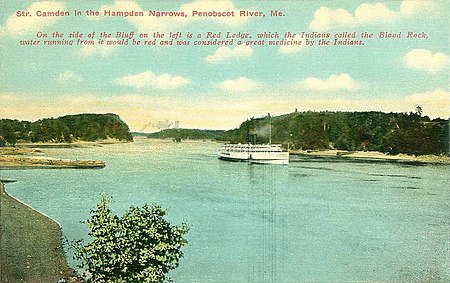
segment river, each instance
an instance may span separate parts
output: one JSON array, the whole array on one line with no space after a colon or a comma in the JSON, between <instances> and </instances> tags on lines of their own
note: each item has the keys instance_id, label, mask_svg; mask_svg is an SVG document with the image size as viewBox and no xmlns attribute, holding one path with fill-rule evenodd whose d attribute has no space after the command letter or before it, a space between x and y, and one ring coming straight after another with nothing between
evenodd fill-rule
<instances>
[{"instance_id":1,"label":"river","mask_svg":"<svg viewBox=\"0 0 450 283\"><path fill-rule=\"evenodd\" d=\"M19 180L7 185L8 192L59 222L64 235L70 240L87 238L87 226L79 221L89 219L89 212L99 202L101 192L113 197L112 210L121 215L129 206L156 203L167 209L169 221L178 224L185 220L191 229L187 235L189 241L179 267L169 274L175 282L354 282L358 281L443 282L450 280L449 259L449 219L450 205L449 166L422 166L393 163L343 162L292 157L290 165L253 165L218 160L216 154L219 144L210 142L187 142L177 143L140 139L133 143L78 148L46 149L46 154L53 157L104 160L107 165L104 169L92 170L60 169L5 170L0 173L3 178Z\"/></svg>"}]
</instances>

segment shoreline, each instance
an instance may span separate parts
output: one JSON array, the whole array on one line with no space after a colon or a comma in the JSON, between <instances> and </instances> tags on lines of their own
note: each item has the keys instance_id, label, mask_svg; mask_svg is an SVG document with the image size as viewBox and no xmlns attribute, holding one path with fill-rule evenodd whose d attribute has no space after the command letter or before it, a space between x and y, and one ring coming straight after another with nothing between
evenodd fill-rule
<instances>
[{"instance_id":1,"label":"shoreline","mask_svg":"<svg viewBox=\"0 0 450 283\"><path fill-rule=\"evenodd\" d=\"M20 156L6 155L0 155L0 169L66 169L98 169L103 168L106 166L105 162L96 160L70 160L66 159L40 158Z\"/></svg>"},{"instance_id":2,"label":"shoreline","mask_svg":"<svg viewBox=\"0 0 450 283\"><path fill-rule=\"evenodd\" d=\"M45 157L45 152L41 150L42 145L38 145L38 147L25 147L21 146L17 147L10 147L0 148L0 169L11 169L9 170L18 169L98 169L103 168L107 165L105 162L97 160L78 160L62 159ZM64 148L59 143L57 148Z\"/></svg>"},{"instance_id":3,"label":"shoreline","mask_svg":"<svg viewBox=\"0 0 450 283\"><path fill-rule=\"evenodd\" d=\"M403 154L391 155L376 151L357 151L335 150L289 150L289 154L293 157L296 156L304 158L319 159L327 159L335 161L360 162L384 162L399 163L417 165L450 165L450 156L440 155L442 156L432 155L418 155L418 156ZM172 143L172 139L168 138L161 139L155 138L134 138L137 140L146 140L156 142ZM197 140L194 139L190 140L183 140L182 143L198 143L211 142L219 144L224 144L224 142L212 140Z\"/></svg>"},{"instance_id":4,"label":"shoreline","mask_svg":"<svg viewBox=\"0 0 450 283\"><path fill-rule=\"evenodd\" d=\"M423 155L417 156L403 154L391 155L375 151L355 151L333 150L292 150L289 155L309 158L332 159L334 160L370 162L392 162L412 164L433 165L450 165L450 156Z\"/></svg>"},{"instance_id":5,"label":"shoreline","mask_svg":"<svg viewBox=\"0 0 450 283\"><path fill-rule=\"evenodd\" d=\"M100 146L114 144L129 143L127 142L121 141L113 139L107 139L109 140L89 141L76 141L64 143L41 142L31 143L33 142L23 142L17 143L15 147L18 148L25 148L34 149L57 148L76 148L94 146Z\"/></svg>"},{"instance_id":6,"label":"shoreline","mask_svg":"<svg viewBox=\"0 0 450 283\"><path fill-rule=\"evenodd\" d=\"M104 145L127 143L122 141L112 140L104 140L95 142L79 141L68 143L19 143L14 147L10 147L0 148L0 169L72 169L95 169L107 166L103 161L93 160L75 160L48 158L45 157L45 149L92 147L100 147ZM422 155L417 156L404 154L391 155L376 151L357 151L335 150L289 150L290 156L296 156L308 158L328 159L348 161L375 162L391 162L426 165L450 165L450 156ZM145 138L135 137L136 140L146 140L154 142L162 142L173 143L172 139L167 139ZM182 140L187 143L195 142L202 143L207 142L206 140ZM213 140L209 140L209 142L218 143L223 143ZM34 157L39 155L39 158ZM21 158L16 156L22 156Z\"/></svg>"},{"instance_id":7,"label":"shoreline","mask_svg":"<svg viewBox=\"0 0 450 283\"><path fill-rule=\"evenodd\" d=\"M58 280L66 280L63 282L81 282L77 277L75 272L68 264L63 249L61 240L62 234L59 223L7 193L5 189L3 180L0 180L0 190L2 213L0 214L1 222L1 244L0 246L2 258L1 282L61 282Z\"/></svg>"}]
</instances>

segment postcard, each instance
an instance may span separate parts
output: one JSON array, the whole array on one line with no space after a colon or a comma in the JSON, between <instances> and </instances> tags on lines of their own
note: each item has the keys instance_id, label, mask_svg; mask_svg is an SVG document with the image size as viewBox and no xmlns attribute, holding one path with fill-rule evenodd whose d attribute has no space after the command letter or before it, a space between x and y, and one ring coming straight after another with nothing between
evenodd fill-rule
<instances>
[{"instance_id":1,"label":"postcard","mask_svg":"<svg viewBox=\"0 0 450 283\"><path fill-rule=\"evenodd\" d=\"M101 0L9 1L1 3L0 40L0 183L2 191L2 229L2 282L147 282L407 282L446 282L450 279L448 235L449 189L448 185L450 93L449 88L448 2L443 0L348 1L330 0ZM47 251L58 253L50 263Z\"/></svg>"}]
</instances>

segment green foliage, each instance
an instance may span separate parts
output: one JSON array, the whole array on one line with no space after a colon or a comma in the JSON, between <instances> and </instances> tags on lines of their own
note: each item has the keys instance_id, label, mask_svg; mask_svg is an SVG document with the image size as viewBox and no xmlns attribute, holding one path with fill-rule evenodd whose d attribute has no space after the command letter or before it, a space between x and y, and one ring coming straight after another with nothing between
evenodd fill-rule
<instances>
[{"instance_id":1,"label":"green foliage","mask_svg":"<svg viewBox=\"0 0 450 283\"><path fill-rule=\"evenodd\" d=\"M449 154L449 127L448 120L439 119L431 120L425 116L421 116L421 112L411 113L353 112L308 112L297 112L275 117L253 118L242 123L238 129L226 131L217 139L223 141L229 141L235 143L268 143L268 134L267 125L272 124L272 142L281 144L292 149L312 150L323 149L336 149L353 151L358 150L364 150L379 151L394 154L400 153L413 154Z\"/></svg>"},{"instance_id":2,"label":"green foliage","mask_svg":"<svg viewBox=\"0 0 450 283\"><path fill-rule=\"evenodd\" d=\"M8 144L14 146L18 140L24 139L30 128L30 122L22 122L17 120L5 119L0 119L0 136L3 141L2 145L4 146Z\"/></svg>"},{"instance_id":3,"label":"green foliage","mask_svg":"<svg viewBox=\"0 0 450 283\"><path fill-rule=\"evenodd\" d=\"M443 120L429 121L423 121L418 113L410 113L409 117L402 117L396 125L395 129L392 130L387 137L386 142L390 147L390 153L396 153L425 154L435 154L448 153L448 121Z\"/></svg>"},{"instance_id":4,"label":"green foliage","mask_svg":"<svg viewBox=\"0 0 450 283\"><path fill-rule=\"evenodd\" d=\"M74 258L81 261L80 267L88 271L91 277L87 282L163 282L168 279L167 273L178 266L179 260L184 253L180 249L188 243L184 238L189 229L184 223L180 226L171 225L164 217L166 212L156 205L150 207L145 205L141 208L131 206L121 218L112 214L109 205L111 200L102 195L100 202L95 210L91 211L91 218L87 221L92 241L84 246L77 245Z\"/></svg>"},{"instance_id":5,"label":"green foliage","mask_svg":"<svg viewBox=\"0 0 450 283\"><path fill-rule=\"evenodd\" d=\"M127 125L116 114L80 114L76 115L70 115L57 118L46 118L33 122L3 119L0 120L0 136L9 144L14 146L17 141L34 142L56 142L60 143L64 142L81 141L94 141L108 139L108 138L126 141L132 141L133 139Z\"/></svg>"}]
</instances>

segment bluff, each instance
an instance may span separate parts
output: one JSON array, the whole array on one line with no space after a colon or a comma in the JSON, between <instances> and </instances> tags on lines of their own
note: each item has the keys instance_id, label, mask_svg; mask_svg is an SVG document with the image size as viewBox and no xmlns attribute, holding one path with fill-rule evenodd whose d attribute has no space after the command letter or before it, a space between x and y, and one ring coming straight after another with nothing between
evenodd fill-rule
<instances>
[{"instance_id":1,"label":"bluff","mask_svg":"<svg viewBox=\"0 0 450 283\"><path fill-rule=\"evenodd\" d=\"M269 132L273 143L282 144L285 148L308 150L334 149L354 151L360 150L365 151L378 151L393 154L403 153L420 155L425 154L432 154L436 155L449 154L449 120L441 119L431 119L418 113L400 113L366 112L315 112L311 111L303 112L297 112L271 117L252 118L245 121L238 128L226 131L216 139L236 143L269 143Z\"/></svg>"},{"instance_id":2,"label":"bluff","mask_svg":"<svg viewBox=\"0 0 450 283\"><path fill-rule=\"evenodd\" d=\"M52 142L59 143L79 141L95 141L109 139L115 139L121 141L134 141L128 126L118 115L109 113L107 114L85 114L69 115L56 118L47 118L38 120L34 122L5 119L0 119L0 146L11 145L15 145L18 141L23 142Z\"/></svg>"}]
</instances>

